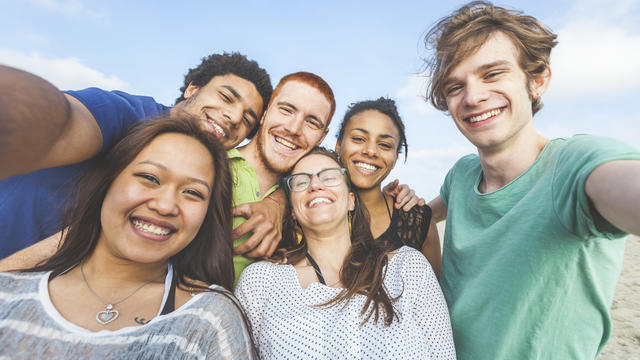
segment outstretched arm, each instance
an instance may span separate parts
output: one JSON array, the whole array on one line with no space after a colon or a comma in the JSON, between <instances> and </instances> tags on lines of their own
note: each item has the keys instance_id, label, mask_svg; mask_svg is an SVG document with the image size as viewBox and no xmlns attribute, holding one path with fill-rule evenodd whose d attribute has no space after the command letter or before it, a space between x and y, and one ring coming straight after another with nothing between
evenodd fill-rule
<instances>
[{"instance_id":1,"label":"outstretched arm","mask_svg":"<svg viewBox=\"0 0 640 360\"><path fill-rule=\"evenodd\" d=\"M5 66L0 66L0 179L44 168L69 164L85 160L96 154L102 146L102 135L95 120L86 107L72 97L64 94L47 81L33 74Z\"/></svg>"},{"instance_id":2,"label":"outstretched arm","mask_svg":"<svg viewBox=\"0 0 640 360\"><path fill-rule=\"evenodd\" d=\"M283 190L279 189L259 202L245 204L234 207L233 212L233 216L241 216L248 219L233 231L233 236L234 240L243 236L247 233L252 232L252 234L246 241L235 248L235 253L254 258L265 257L271 256L276 249L281 239L282 233L282 226L287 200Z\"/></svg>"},{"instance_id":3,"label":"outstretched arm","mask_svg":"<svg viewBox=\"0 0 640 360\"><path fill-rule=\"evenodd\" d=\"M596 210L609 222L622 230L640 236L640 160L618 160L602 164L592 171L585 183L585 192L592 202Z\"/></svg>"}]
</instances>

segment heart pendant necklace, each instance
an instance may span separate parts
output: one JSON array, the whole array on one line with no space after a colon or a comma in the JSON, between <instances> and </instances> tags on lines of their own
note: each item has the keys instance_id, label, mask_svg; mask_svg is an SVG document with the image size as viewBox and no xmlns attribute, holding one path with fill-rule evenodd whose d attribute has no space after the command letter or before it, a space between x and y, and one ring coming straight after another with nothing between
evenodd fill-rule
<instances>
[{"instance_id":1,"label":"heart pendant necklace","mask_svg":"<svg viewBox=\"0 0 640 360\"><path fill-rule=\"evenodd\" d=\"M117 319L119 315L119 311L114 308L114 306L126 300L137 292L145 286L153 281L158 278L151 279L145 282L125 297L115 302L108 302L103 299L92 290L87 281L84 274L83 267L83 262L80 266L81 276L83 281L90 293L99 300L106 306L106 310L98 311L96 314L96 321L102 325L106 325L112 322Z\"/></svg>"}]
</instances>

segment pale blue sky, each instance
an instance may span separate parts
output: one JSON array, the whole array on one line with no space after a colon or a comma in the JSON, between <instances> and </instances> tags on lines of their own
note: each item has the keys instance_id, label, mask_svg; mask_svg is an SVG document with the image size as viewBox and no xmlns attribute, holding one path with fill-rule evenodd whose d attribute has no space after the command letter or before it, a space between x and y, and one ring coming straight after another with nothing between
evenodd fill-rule
<instances>
[{"instance_id":1,"label":"pale blue sky","mask_svg":"<svg viewBox=\"0 0 640 360\"><path fill-rule=\"evenodd\" d=\"M409 155L406 165L400 161L392 174L411 186L427 199L436 195L446 172L459 157L474 150L459 133L447 115L435 110L420 98L425 89L426 79L417 75L427 53L422 43L422 36L431 24L460 6L464 2L419 1L374 2L370 1L331 1L315 2L281 1L200 1L164 2L158 1L0 0L0 63L16 66L39 74L65 90L96 86L152 96L169 106L176 97L187 69L198 64L201 57L224 51L238 51L257 61L268 70L274 84L285 74L301 70L317 73L329 82L336 94L337 108L325 145L332 147L335 141L334 132L348 105L356 101L384 96L395 98L408 129ZM566 136L576 133L591 133L614 137L640 148L640 113L638 97L640 93L640 0L605 1L542 1L501 1L497 4L521 10L538 18L558 33L560 43L552 55L553 82L544 98L545 107L535 118L537 129L547 137Z\"/></svg>"}]
</instances>

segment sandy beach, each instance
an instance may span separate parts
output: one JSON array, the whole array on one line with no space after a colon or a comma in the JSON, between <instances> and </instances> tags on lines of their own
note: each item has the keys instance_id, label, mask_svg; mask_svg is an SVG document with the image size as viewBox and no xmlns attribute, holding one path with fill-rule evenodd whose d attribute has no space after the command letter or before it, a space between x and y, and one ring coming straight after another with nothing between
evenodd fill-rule
<instances>
[{"instance_id":1,"label":"sandy beach","mask_svg":"<svg viewBox=\"0 0 640 360\"><path fill-rule=\"evenodd\" d=\"M617 285L611 309L613 324L613 329L611 338L600 355L598 359L604 359L608 360L619 359L636 359L640 358L640 237L630 236L627 239L623 267L620 279Z\"/></svg>"}]
</instances>

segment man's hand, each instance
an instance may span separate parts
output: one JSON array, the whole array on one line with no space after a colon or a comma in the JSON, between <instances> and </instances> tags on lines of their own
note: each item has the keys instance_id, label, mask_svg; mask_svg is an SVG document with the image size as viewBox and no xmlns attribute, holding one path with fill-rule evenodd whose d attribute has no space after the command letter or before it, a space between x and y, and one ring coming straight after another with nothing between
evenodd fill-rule
<instances>
[{"instance_id":1,"label":"man's hand","mask_svg":"<svg viewBox=\"0 0 640 360\"><path fill-rule=\"evenodd\" d=\"M236 228L233 232L233 240L237 239L252 231L252 235L243 243L238 246L234 249L235 254L248 256L253 258L268 257L272 255L276 249L281 239L283 218L285 209L282 205L286 200L283 193L280 200L278 195L274 198L268 197L258 202L250 203L237 206L233 208L233 215L247 218L247 220Z\"/></svg>"},{"instance_id":2,"label":"man's hand","mask_svg":"<svg viewBox=\"0 0 640 360\"><path fill-rule=\"evenodd\" d=\"M422 206L425 204L425 200L417 196L414 191L407 185L403 184L399 184L399 180L395 179L394 181L388 184L383 188L383 192L395 198L394 208L398 209L402 208L406 212L410 210L413 206L417 205Z\"/></svg>"}]
</instances>

